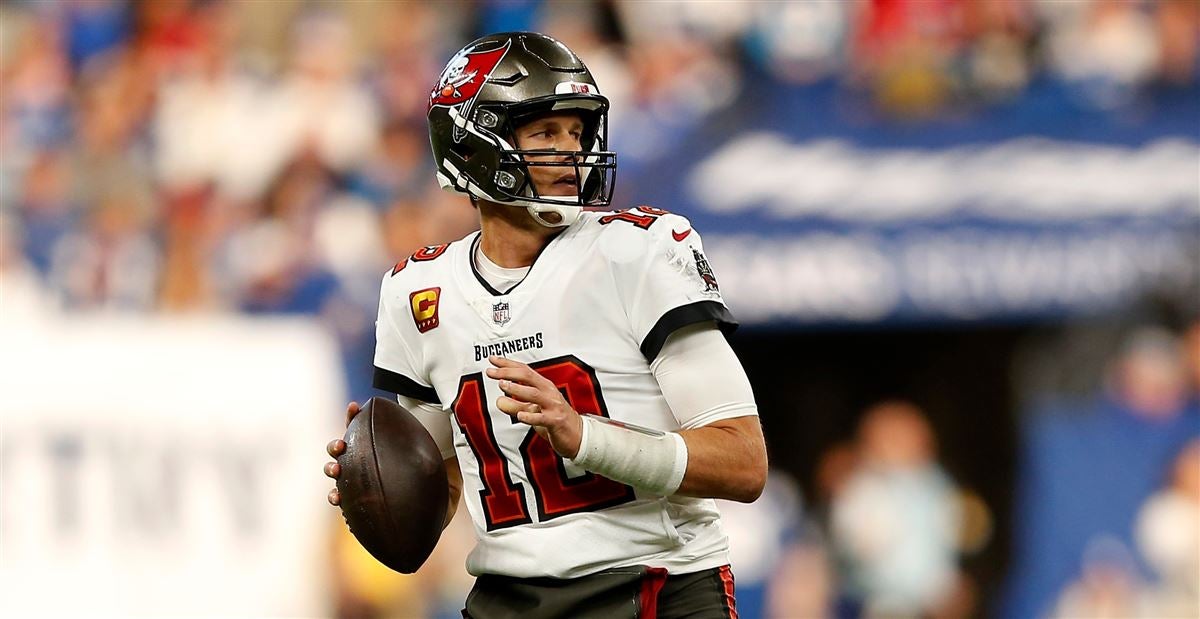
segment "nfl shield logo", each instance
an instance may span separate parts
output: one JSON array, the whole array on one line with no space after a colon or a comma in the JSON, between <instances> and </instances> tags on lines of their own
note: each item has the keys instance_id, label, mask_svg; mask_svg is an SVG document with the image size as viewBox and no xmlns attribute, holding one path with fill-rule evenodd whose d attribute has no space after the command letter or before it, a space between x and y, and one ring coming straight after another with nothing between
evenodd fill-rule
<instances>
[{"instance_id":1,"label":"nfl shield logo","mask_svg":"<svg viewBox=\"0 0 1200 619\"><path fill-rule=\"evenodd\" d=\"M510 307L508 302L502 301L493 305L493 320L495 324L502 326L511 321Z\"/></svg>"}]
</instances>

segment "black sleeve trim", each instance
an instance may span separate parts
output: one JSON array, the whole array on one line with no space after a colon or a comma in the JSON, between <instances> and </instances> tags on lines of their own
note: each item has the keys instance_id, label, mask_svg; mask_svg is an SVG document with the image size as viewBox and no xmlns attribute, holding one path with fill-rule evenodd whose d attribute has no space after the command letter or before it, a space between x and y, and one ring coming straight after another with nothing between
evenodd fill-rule
<instances>
[{"instance_id":1,"label":"black sleeve trim","mask_svg":"<svg viewBox=\"0 0 1200 619\"><path fill-rule=\"evenodd\" d=\"M373 384L375 388L420 400L433 404L441 404L436 392L432 387L423 386L404 375L376 366L374 369Z\"/></svg>"},{"instance_id":2,"label":"black sleeve trim","mask_svg":"<svg viewBox=\"0 0 1200 619\"><path fill-rule=\"evenodd\" d=\"M723 333L727 336L737 328L738 324L726 306L719 302L706 300L677 307L663 314L641 343L640 350L647 360L652 362L658 355L670 335L681 327L709 320L715 321Z\"/></svg>"}]
</instances>

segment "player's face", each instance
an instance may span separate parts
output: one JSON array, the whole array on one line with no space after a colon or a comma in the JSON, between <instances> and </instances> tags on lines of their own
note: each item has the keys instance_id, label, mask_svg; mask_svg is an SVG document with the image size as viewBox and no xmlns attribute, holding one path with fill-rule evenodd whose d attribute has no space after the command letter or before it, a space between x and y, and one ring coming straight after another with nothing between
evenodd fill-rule
<instances>
[{"instance_id":1,"label":"player's face","mask_svg":"<svg viewBox=\"0 0 1200 619\"><path fill-rule=\"evenodd\" d=\"M531 162L546 161L572 161L571 153L582 151L581 140L584 125L579 115L571 113L559 113L544 116L519 127L514 131L518 149L537 149L562 151L563 155L531 156L526 159ZM574 166L540 166L532 164L528 167L532 183L540 196L574 196L578 194L577 178Z\"/></svg>"}]
</instances>

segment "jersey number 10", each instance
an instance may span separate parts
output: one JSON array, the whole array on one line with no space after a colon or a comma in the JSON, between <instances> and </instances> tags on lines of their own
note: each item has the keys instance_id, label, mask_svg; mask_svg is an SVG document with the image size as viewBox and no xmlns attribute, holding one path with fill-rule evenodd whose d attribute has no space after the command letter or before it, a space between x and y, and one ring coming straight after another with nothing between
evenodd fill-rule
<instances>
[{"instance_id":1,"label":"jersey number 10","mask_svg":"<svg viewBox=\"0 0 1200 619\"><path fill-rule=\"evenodd\" d=\"M487 406L482 372L462 377L453 406L454 416L480 467L479 475L483 486L479 493L488 531L534 522L526 505L523 483L512 481L508 460L501 452L493 427L493 416ZM632 487L589 472L577 477L568 477L564 461L547 442L530 427L518 449L537 505L537 521L541 522L574 513L592 511L632 501L636 497ZM571 354L531 364L531 368L555 383L569 404L580 414L593 414L609 417L594 369ZM498 412L497 417L509 417ZM519 423L514 417L510 423Z\"/></svg>"}]
</instances>

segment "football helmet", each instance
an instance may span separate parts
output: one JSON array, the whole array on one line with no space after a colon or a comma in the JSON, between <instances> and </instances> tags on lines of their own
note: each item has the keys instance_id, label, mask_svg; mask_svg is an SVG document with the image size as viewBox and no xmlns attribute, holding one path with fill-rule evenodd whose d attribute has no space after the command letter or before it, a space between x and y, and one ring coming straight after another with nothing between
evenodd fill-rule
<instances>
[{"instance_id":1,"label":"football helmet","mask_svg":"<svg viewBox=\"0 0 1200 619\"><path fill-rule=\"evenodd\" d=\"M583 207L608 207L611 201L616 169L616 154L607 150L608 99L601 95L588 68L567 46L549 36L529 31L488 35L471 42L451 58L430 95L428 114L430 140L440 187L492 202L525 207L536 221L547 227L567 226L576 221ZM582 150L574 153L516 148L514 129L544 114L566 110L578 113L583 121ZM576 196L541 196L531 179L529 165L573 167L576 177ZM555 160L531 163L527 157L554 155Z\"/></svg>"}]
</instances>

